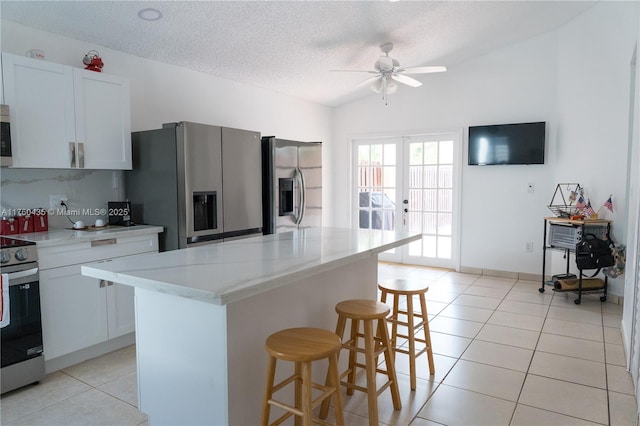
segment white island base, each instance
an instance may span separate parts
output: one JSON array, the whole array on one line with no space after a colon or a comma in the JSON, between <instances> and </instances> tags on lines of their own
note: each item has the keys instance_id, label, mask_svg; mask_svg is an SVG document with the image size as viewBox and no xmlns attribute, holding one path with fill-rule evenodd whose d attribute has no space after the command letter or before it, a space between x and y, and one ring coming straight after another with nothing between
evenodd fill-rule
<instances>
[{"instance_id":1,"label":"white island base","mask_svg":"<svg viewBox=\"0 0 640 426\"><path fill-rule=\"evenodd\" d=\"M281 329L296 327L316 327L334 330L337 317L334 307L339 301L356 298L376 299L377 255L313 275L264 293L222 306L161 293L136 287L136 327L139 399L139 409L149 415L149 424L194 425L258 425L260 418L260 410L264 389L267 356L263 345L267 336ZM315 380L323 380L326 369L326 363L316 363ZM282 377L291 372L288 363L279 362L277 376Z\"/></svg>"}]
</instances>

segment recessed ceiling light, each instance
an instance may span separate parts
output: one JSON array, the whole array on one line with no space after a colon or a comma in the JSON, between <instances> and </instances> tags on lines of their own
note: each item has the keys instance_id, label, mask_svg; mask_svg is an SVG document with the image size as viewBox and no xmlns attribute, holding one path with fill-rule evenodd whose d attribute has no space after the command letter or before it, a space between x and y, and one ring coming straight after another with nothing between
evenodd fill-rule
<instances>
[{"instance_id":1,"label":"recessed ceiling light","mask_svg":"<svg viewBox=\"0 0 640 426\"><path fill-rule=\"evenodd\" d=\"M147 8L140 10L138 13L139 18L143 20L150 21L156 21L162 18L162 13L158 10L154 8Z\"/></svg>"}]
</instances>

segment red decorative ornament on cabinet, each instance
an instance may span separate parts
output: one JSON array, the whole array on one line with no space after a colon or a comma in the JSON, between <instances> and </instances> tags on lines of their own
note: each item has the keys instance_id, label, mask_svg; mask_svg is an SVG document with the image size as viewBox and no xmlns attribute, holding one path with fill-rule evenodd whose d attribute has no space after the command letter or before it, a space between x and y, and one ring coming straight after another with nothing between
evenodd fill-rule
<instances>
[{"instance_id":1,"label":"red decorative ornament on cabinet","mask_svg":"<svg viewBox=\"0 0 640 426\"><path fill-rule=\"evenodd\" d=\"M103 68L104 64L97 51L91 50L84 56L83 61L84 66L85 64L85 69L97 72L101 72L102 67Z\"/></svg>"}]
</instances>

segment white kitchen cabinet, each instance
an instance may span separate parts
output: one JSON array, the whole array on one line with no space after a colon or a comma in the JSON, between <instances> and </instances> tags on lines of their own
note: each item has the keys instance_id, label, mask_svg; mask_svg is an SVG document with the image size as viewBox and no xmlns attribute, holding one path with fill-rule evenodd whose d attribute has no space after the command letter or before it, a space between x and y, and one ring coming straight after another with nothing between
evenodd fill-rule
<instances>
[{"instance_id":1,"label":"white kitchen cabinet","mask_svg":"<svg viewBox=\"0 0 640 426\"><path fill-rule=\"evenodd\" d=\"M131 169L130 102L128 81L124 78L20 56L2 53L4 99L11 109L12 133L13 167L44 168Z\"/></svg>"},{"instance_id":2,"label":"white kitchen cabinet","mask_svg":"<svg viewBox=\"0 0 640 426\"><path fill-rule=\"evenodd\" d=\"M103 289L98 286L105 285L102 281L85 277L80 274L80 265L50 269L40 272L41 311L43 326L43 340L45 359L52 359L108 340L106 285Z\"/></svg>"},{"instance_id":3,"label":"white kitchen cabinet","mask_svg":"<svg viewBox=\"0 0 640 426\"><path fill-rule=\"evenodd\" d=\"M158 251L157 233L135 236L88 241L55 247L39 248L41 306L43 329L44 360L49 360L134 332L135 328L134 297L134 288L80 275L81 264L92 262L108 262L117 257L130 257L145 253Z\"/></svg>"}]
</instances>

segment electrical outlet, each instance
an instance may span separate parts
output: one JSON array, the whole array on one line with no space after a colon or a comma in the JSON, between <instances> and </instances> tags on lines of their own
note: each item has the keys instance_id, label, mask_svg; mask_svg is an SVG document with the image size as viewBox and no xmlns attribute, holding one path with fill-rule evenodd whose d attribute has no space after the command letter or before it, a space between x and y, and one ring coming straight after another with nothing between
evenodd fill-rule
<instances>
[{"instance_id":1,"label":"electrical outlet","mask_svg":"<svg viewBox=\"0 0 640 426\"><path fill-rule=\"evenodd\" d=\"M63 208L62 203L63 201L66 205L68 202L68 198L67 196L63 194L64 195L50 195L50 208L53 209L58 209Z\"/></svg>"},{"instance_id":2,"label":"electrical outlet","mask_svg":"<svg viewBox=\"0 0 640 426\"><path fill-rule=\"evenodd\" d=\"M533 242L526 242L525 245L525 251L530 253L533 252Z\"/></svg>"}]
</instances>

